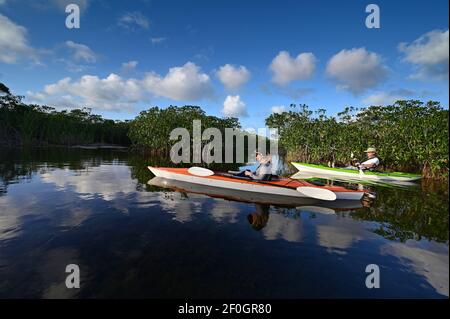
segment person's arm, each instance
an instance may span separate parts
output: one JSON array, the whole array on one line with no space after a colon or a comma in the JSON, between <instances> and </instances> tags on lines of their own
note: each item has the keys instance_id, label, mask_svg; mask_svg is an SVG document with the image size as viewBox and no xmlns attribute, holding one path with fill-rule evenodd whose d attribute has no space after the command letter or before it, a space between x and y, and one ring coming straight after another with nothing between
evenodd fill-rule
<instances>
[{"instance_id":1,"label":"person's arm","mask_svg":"<svg viewBox=\"0 0 450 319\"><path fill-rule=\"evenodd\" d=\"M249 177L254 180L262 180L264 176L264 174L261 174L257 175L253 173L251 173L251 175Z\"/></svg>"},{"instance_id":2,"label":"person's arm","mask_svg":"<svg viewBox=\"0 0 450 319\"><path fill-rule=\"evenodd\" d=\"M268 163L261 164L255 172L249 172L246 175L254 180L263 180L264 178L267 174L271 174L271 166L270 162L266 162Z\"/></svg>"},{"instance_id":3,"label":"person's arm","mask_svg":"<svg viewBox=\"0 0 450 319\"><path fill-rule=\"evenodd\" d=\"M360 167L365 168L370 168L375 167L377 166L379 162L378 158L374 158L370 159L366 161L361 164L360 163Z\"/></svg>"}]
</instances>

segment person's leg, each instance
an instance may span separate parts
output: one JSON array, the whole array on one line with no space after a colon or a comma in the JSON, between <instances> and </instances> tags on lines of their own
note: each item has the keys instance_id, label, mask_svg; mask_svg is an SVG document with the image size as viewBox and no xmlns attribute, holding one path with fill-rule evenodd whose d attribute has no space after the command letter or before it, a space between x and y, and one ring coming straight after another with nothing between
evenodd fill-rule
<instances>
[{"instance_id":1,"label":"person's leg","mask_svg":"<svg viewBox=\"0 0 450 319\"><path fill-rule=\"evenodd\" d=\"M249 171L250 173L250 170L245 170L243 171L242 171L236 174L234 174L234 176L241 177L246 177L245 172Z\"/></svg>"}]
</instances>

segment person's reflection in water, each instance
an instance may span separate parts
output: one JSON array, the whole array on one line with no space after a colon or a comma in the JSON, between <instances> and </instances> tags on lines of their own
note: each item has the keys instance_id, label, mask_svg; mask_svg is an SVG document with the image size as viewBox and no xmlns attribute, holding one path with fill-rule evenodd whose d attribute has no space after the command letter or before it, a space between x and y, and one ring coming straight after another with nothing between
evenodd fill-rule
<instances>
[{"instance_id":1,"label":"person's reflection in water","mask_svg":"<svg viewBox=\"0 0 450 319\"><path fill-rule=\"evenodd\" d=\"M374 201L374 199L369 197L370 196L363 196L362 201L361 199L362 206L366 208L370 208L372 205Z\"/></svg>"},{"instance_id":2,"label":"person's reflection in water","mask_svg":"<svg viewBox=\"0 0 450 319\"><path fill-rule=\"evenodd\" d=\"M269 213L270 205L256 204L255 203L256 211L248 215L247 218L249 222L253 229L258 231L265 227L268 221L269 217Z\"/></svg>"}]
</instances>

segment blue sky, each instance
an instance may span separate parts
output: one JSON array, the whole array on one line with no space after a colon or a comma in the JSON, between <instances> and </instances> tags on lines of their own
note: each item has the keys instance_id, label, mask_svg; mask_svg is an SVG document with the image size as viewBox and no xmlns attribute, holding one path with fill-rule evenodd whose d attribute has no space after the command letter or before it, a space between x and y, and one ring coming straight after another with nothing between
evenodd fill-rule
<instances>
[{"instance_id":1,"label":"blue sky","mask_svg":"<svg viewBox=\"0 0 450 319\"><path fill-rule=\"evenodd\" d=\"M26 96L27 101L64 107L87 106L108 118L129 119L150 106L199 105L208 113L219 116L238 116L245 127L261 127L270 112L286 110L290 103L305 103L314 109L325 108L332 115L346 107L390 103L397 98L434 99L448 107L448 1L382 1L253 1L249 0L207 1L165 1L147 0L125 1L87 0L78 1L52 0L45 1L0 0L0 78L14 93ZM65 28L66 14L64 10L67 3L78 3L81 8L81 29ZM372 2L380 7L380 29L367 29L365 7Z\"/></svg>"}]
</instances>

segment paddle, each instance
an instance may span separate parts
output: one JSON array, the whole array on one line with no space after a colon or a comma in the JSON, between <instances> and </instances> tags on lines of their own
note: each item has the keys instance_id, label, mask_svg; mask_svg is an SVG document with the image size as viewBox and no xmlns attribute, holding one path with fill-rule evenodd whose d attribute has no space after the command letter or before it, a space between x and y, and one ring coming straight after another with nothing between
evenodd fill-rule
<instances>
[{"instance_id":1,"label":"paddle","mask_svg":"<svg viewBox=\"0 0 450 319\"><path fill-rule=\"evenodd\" d=\"M360 176L364 176L365 174L363 170L360 165L357 165L358 171L359 169L359 174ZM351 161L356 160L354 157L354 153L352 151L350 157L351 157ZM350 164L353 166L355 166L352 163ZM356 163L359 164L361 163Z\"/></svg>"},{"instance_id":2,"label":"paddle","mask_svg":"<svg viewBox=\"0 0 450 319\"><path fill-rule=\"evenodd\" d=\"M189 173L193 175L204 177L215 175L213 174L215 173L211 170L205 168L199 167L197 167L193 166L195 167L190 167L188 170Z\"/></svg>"},{"instance_id":3,"label":"paddle","mask_svg":"<svg viewBox=\"0 0 450 319\"><path fill-rule=\"evenodd\" d=\"M316 199L329 201L333 201L337 198L335 193L329 190L316 187L300 186L295 189L300 193L304 195L304 196ZM192 167L188 169L189 173L196 176L205 177L214 175L213 171L205 168L199 167ZM278 187L282 187L291 189L293 188L285 187L282 185L278 185L270 184L271 186ZM256 181L259 182L264 183L264 181Z\"/></svg>"},{"instance_id":4,"label":"paddle","mask_svg":"<svg viewBox=\"0 0 450 319\"><path fill-rule=\"evenodd\" d=\"M332 201L336 200L337 197L335 193L329 190L316 187L300 186L295 189L300 193L308 197L309 197L321 200Z\"/></svg>"}]
</instances>

